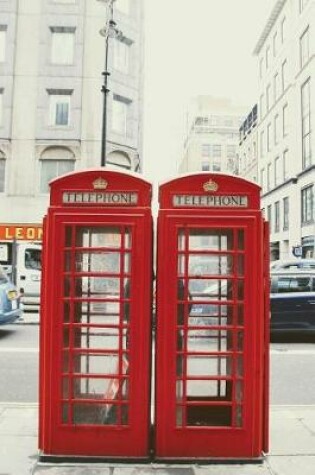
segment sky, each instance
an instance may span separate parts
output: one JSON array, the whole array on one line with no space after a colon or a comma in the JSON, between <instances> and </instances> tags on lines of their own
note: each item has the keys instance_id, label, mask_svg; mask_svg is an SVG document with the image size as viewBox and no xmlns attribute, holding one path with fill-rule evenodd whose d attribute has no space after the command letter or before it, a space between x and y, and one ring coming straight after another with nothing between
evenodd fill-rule
<instances>
[{"instance_id":1,"label":"sky","mask_svg":"<svg viewBox=\"0 0 315 475\"><path fill-rule=\"evenodd\" d=\"M183 152L183 145L185 133L185 119L188 105L191 98L198 95L210 95L216 97L225 97L231 99L234 105L244 107L249 112L258 99L258 61L253 52L274 4L276 0L145 0L145 45L144 114L144 178L156 184L177 176L177 167Z\"/></svg>"}]
</instances>

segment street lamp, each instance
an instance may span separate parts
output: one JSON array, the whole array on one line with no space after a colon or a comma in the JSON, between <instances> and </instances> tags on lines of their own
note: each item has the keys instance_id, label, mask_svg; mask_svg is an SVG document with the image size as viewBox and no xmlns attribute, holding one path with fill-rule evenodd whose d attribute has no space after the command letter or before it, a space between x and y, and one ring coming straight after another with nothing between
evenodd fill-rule
<instances>
[{"instance_id":1,"label":"street lamp","mask_svg":"<svg viewBox=\"0 0 315 475\"><path fill-rule=\"evenodd\" d=\"M102 88L101 90L103 94L103 107L102 130L101 153L101 166L106 166L106 157L107 135L107 96L109 91L108 86L108 78L110 74L108 70L108 60L109 38L118 38L122 36L122 33L116 28L116 24L113 18L113 4L115 0L96 0L103 3L104 3L106 7L106 22L105 26L100 30L100 34L105 38L105 68L102 74L104 78Z\"/></svg>"}]
</instances>

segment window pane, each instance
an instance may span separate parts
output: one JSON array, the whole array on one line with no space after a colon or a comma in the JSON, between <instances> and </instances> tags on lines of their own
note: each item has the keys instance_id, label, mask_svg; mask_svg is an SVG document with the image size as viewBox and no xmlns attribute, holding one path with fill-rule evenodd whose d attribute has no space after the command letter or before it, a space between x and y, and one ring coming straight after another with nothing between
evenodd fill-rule
<instances>
[{"instance_id":1,"label":"window pane","mask_svg":"<svg viewBox=\"0 0 315 475\"><path fill-rule=\"evenodd\" d=\"M6 30L0 30L0 62L4 62L6 58L5 59L6 55L5 53L6 47Z\"/></svg>"},{"instance_id":2,"label":"window pane","mask_svg":"<svg viewBox=\"0 0 315 475\"><path fill-rule=\"evenodd\" d=\"M126 135L127 123L127 112L128 104L122 101L115 99L114 98L113 103L112 125L113 130L121 134Z\"/></svg>"},{"instance_id":3,"label":"window pane","mask_svg":"<svg viewBox=\"0 0 315 475\"><path fill-rule=\"evenodd\" d=\"M0 192L4 192L5 184L5 161L4 159L0 159Z\"/></svg>"},{"instance_id":4,"label":"window pane","mask_svg":"<svg viewBox=\"0 0 315 475\"><path fill-rule=\"evenodd\" d=\"M74 169L74 160L42 160L41 163L40 191L42 193L49 193L49 182L56 177L61 175Z\"/></svg>"},{"instance_id":5,"label":"window pane","mask_svg":"<svg viewBox=\"0 0 315 475\"><path fill-rule=\"evenodd\" d=\"M74 32L52 32L52 42L51 59L52 63L57 64L72 64L74 57Z\"/></svg>"}]
</instances>

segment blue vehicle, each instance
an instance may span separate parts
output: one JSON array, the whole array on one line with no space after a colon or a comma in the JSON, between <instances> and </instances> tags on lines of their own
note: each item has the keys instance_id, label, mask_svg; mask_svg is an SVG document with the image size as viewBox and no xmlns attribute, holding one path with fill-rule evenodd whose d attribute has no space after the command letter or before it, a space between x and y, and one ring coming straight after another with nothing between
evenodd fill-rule
<instances>
[{"instance_id":1,"label":"blue vehicle","mask_svg":"<svg viewBox=\"0 0 315 475\"><path fill-rule=\"evenodd\" d=\"M22 314L22 310L20 304L20 298L17 290L6 274L0 265L0 325L11 323L18 319Z\"/></svg>"}]
</instances>

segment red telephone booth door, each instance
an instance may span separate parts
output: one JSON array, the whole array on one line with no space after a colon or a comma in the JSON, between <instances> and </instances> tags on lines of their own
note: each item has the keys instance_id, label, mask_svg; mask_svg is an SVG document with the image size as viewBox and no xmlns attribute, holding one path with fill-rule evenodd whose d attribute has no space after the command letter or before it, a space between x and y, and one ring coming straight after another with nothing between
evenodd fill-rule
<instances>
[{"instance_id":1,"label":"red telephone booth door","mask_svg":"<svg viewBox=\"0 0 315 475\"><path fill-rule=\"evenodd\" d=\"M56 455L148 458L149 452L150 400L150 358L151 338L150 333L151 281L152 266L151 253L151 240L152 226L150 209L118 209L114 207L87 208L80 204L66 209L50 209L46 225L47 239L50 248L45 252L44 287L43 341L42 385L41 396L42 411L41 448L46 456ZM102 172L109 184L106 192L110 194L110 185L117 186L114 173ZM139 184L133 179L131 185L134 192ZM61 184L65 190L72 182Z\"/></svg>"},{"instance_id":2,"label":"red telephone booth door","mask_svg":"<svg viewBox=\"0 0 315 475\"><path fill-rule=\"evenodd\" d=\"M264 425L263 404L265 399L264 382L263 253L263 227L260 212L243 213L239 209L234 218L230 210L170 210L160 210L158 234L158 289L156 397L156 455L158 459L196 458L260 458L262 450Z\"/></svg>"}]
</instances>

